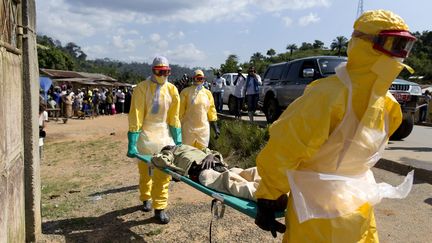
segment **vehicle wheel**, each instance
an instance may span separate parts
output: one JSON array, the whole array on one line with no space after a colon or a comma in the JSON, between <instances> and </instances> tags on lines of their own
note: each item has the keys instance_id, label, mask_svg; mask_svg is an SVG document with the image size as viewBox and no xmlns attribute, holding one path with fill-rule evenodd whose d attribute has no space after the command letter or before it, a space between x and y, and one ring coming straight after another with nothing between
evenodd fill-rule
<instances>
[{"instance_id":1,"label":"vehicle wheel","mask_svg":"<svg viewBox=\"0 0 432 243\"><path fill-rule=\"evenodd\" d=\"M268 102L267 100L266 112L265 112L267 123L272 123L278 119L281 113L281 110L279 106L278 101L274 98L269 98Z\"/></svg>"},{"instance_id":2,"label":"vehicle wheel","mask_svg":"<svg viewBox=\"0 0 432 243\"><path fill-rule=\"evenodd\" d=\"M412 115L411 115L404 117L401 124L398 129L394 132L390 138L390 140L401 140L405 138L412 132L414 124Z\"/></svg>"},{"instance_id":3,"label":"vehicle wheel","mask_svg":"<svg viewBox=\"0 0 432 243\"><path fill-rule=\"evenodd\" d=\"M235 115L236 114L236 110L237 102L235 97L234 96L230 96L228 101L228 105L229 111L231 115Z\"/></svg>"}]
</instances>

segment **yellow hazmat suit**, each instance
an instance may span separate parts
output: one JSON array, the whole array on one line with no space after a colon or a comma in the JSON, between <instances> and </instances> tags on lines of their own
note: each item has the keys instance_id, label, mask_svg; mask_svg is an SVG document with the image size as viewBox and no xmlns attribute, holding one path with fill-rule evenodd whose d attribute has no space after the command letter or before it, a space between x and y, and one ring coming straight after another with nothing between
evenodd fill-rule
<instances>
[{"instance_id":1,"label":"yellow hazmat suit","mask_svg":"<svg viewBox=\"0 0 432 243\"><path fill-rule=\"evenodd\" d=\"M158 77L153 79L154 75L146 80L140 83L135 87L133 92L129 116L129 133L141 131L137 140L137 149L140 154L149 154L158 153L165 145L174 145L178 139L172 129L180 129L179 110L180 100L177 88L172 84L166 81L160 82ZM154 175L151 175L149 168L144 162L138 162L140 177L139 185L140 191L140 201L146 201L153 198L153 208L157 210L165 209L167 205L168 193L168 188L170 180L170 176L158 169L154 169ZM154 103L157 103L157 109L154 109ZM157 96L157 101L154 100Z\"/></svg>"},{"instance_id":2,"label":"yellow hazmat suit","mask_svg":"<svg viewBox=\"0 0 432 243\"><path fill-rule=\"evenodd\" d=\"M180 107L180 117L182 128L182 139L183 143L201 149L208 147L210 136L210 126L209 122L213 122L217 120L217 115L213 97L211 92L203 87L201 82L194 82L194 85L184 89L180 94L180 98L181 102ZM205 78L201 70L196 70L194 78L199 77Z\"/></svg>"},{"instance_id":3,"label":"yellow hazmat suit","mask_svg":"<svg viewBox=\"0 0 432 243\"><path fill-rule=\"evenodd\" d=\"M337 70L337 75L315 81L308 86L303 95L290 105L281 116L270 128L270 139L257 158L258 173L262 178L256 193L257 198L275 200L281 195L290 192L285 223L287 228L284 237L283 242L379 242L372 205L368 202L352 200L347 203L341 201L337 194L339 190L343 192L350 191L346 178L351 178L361 185L365 184L373 188L376 184L370 169L376 162L389 137L400 125L402 118L400 106L387 90L404 66L393 58L374 49L371 42L358 38L352 38L349 43L347 64ZM378 10L365 12L354 24L355 30L374 35L383 30L408 30L407 26L400 17L388 11ZM311 211L309 216L302 219L300 224L298 209L301 203L293 198L293 194L299 195L298 191L304 192L305 208L309 202L324 210ZM325 175L336 175L344 178L341 183L334 180L329 183L325 181ZM329 210L329 214L325 216L326 199L337 205ZM354 201L359 206L352 210L348 205ZM342 209L338 212L340 204ZM315 212L318 216L313 218Z\"/></svg>"}]
</instances>

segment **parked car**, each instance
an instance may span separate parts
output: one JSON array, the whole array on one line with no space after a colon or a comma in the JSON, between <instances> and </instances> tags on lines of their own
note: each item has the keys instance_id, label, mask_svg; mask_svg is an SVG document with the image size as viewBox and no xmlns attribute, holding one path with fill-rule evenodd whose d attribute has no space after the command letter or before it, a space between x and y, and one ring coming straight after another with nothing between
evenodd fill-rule
<instances>
[{"instance_id":1,"label":"parked car","mask_svg":"<svg viewBox=\"0 0 432 243\"><path fill-rule=\"evenodd\" d=\"M323 56L314 56L271 65L267 68L263 78L263 85L260 92L259 102L259 106L262 106L262 111L265 113L267 122L271 123L277 119L286 107L303 94L305 87L314 80L335 74L335 69L338 65L347 60L347 57ZM402 124L392 136L391 139L398 140L405 138L411 133L414 123L414 114L417 109L418 99L422 95L420 85L400 79L396 79L392 84L389 90L395 97L401 105L403 116Z\"/></svg>"},{"instance_id":2,"label":"parked car","mask_svg":"<svg viewBox=\"0 0 432 243\"><path fill-rule=\"evenodd\" d=\"M236 79L238 75L238 73L225 73L221 76L226 79L226 85L224 90L223 99L223 103L228 105L229 110L231 114L234 114L234 112L236 104L236 100L234 96L234 92L235 88L234 82ZM243 76L247 78L247 74L243 73Z\"/></svg>"},{"instance_id":3,"label":"parked car","mask_svg":"<svg viewBox=\"0 0 432 243\"><path fill-rule=\"evenodd\" d=\"M415 119L414 117L418 107L419 100L422 96L422 90L420 86L416 83L400 79L396 79L392 84L389 90L401 106L403 114L403 120L400 126L391 137L392 140L400 140L408 136L412 131L414 125Z\"/></svg>"},{"instance_id":4,"label":"parked car","mask_svg":"<svg viewBox=\"0 0 432 243\"><path fill-rule=\"evenodd\" d=\"M259 97L259 105L266 116L267 122L271 123L278 119L283 110L296 99L302 95L305 88L308 84L317 79L329 76L330 75L335 74L335 69L341 62L346 62L347 58L346 57L324 56L315 56L306 58L298 59L288 62L273 64L268 67L263 77L263 85Z\"/></svg>"}]
</instances>

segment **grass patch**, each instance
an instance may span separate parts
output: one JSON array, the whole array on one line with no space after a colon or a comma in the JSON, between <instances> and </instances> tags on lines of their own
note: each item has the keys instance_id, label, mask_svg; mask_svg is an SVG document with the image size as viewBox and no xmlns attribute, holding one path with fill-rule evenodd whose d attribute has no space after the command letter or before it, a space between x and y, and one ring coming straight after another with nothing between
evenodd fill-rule
<instances>
[{"instance_id":1,"label":"grass patch","mask_svg":"<svg viewBox=\"0 0 432 243\"><path fill-rule=\"evenodd\" d=\"M260 150L261 150L268 140L269 136L268 127L262 128L257 125L246 122L227 120L222 120L217 122L220 124L221 136L216 140L212 134L210 141L209 147L220 152L231 166L237 166L243 168L252 167L256 165L255 159Z\"/></svg>"},{"instance_id":2,"label":"grass patch","mask_svg":"<svg viewBox=\"0 0 432 243\"><path fill-rule=\"evenodd\" d=\"M51 195L61 195L65 193L67 193L71 190L75 190L80 189L81 184L77 182L61 181L53 181L49 182L43 182L42 184L41 193L42 191L42 196L44 199L48 199Z\"/></svg>"},{"instance_id":3,"label":"grass patch","mask_svg":"<svg viewBox=\"0 0 432 243\"><path fill-rule=\"evenodd\" d=\"M160 227L159 229L152 230L145 234L147 236L152 237L150 236L155 236L160 234L164 232L163 231Z\"/></svg>"},{"instance_id":4,"label":"grass patch","mask_svg":"<svg viewBox=\"0 0 432 243\"><path fill-rule=\"evenodd\" d=\"M80 198L68 198L68 199L60 201L60 202L53 201L49 201L45 203L42 204L42 207L41 211L42 213L42 217L51 219L56 218L63 218L67 216L70 216L73 211L75 211L82 206L82 199Z\"/></svg>"}]
</instances>

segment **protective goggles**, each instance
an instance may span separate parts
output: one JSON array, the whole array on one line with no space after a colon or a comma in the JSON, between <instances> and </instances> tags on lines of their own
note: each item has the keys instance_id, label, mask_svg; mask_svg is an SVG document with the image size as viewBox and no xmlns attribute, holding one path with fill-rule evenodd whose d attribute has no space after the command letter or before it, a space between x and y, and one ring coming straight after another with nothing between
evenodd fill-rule
<instances>
[{"instance_id":1,"label":"protective goggles","mask_svg":"<svg viewBox=\"0 0 432 243\"><path fill-rule=\"evenodd\" d=\"M153 69L153 74L157 76L169 76L171 74L171 70L169 69Z\"/></svg>"},{"instance_id":2,"label":"protective goggles","mask_svg":"<svg viewBox=\"0 0 432 243\"><path fill-rule=\"evenodd\" d=\"M205 77L199 76L193 78L197 81L204 81L205 79Z\"/></svg>"},{"instance_id":3,"label":"protective goggles","mask_svg":"<svg viewBox=\"0 0 432 243\"><path fill-rule=\"evenodd\" d=\"M373 48L388 55L395 57L402 58L407 58L417 38L407 31L399 30L383 30L378 35L374 35L366 34L362 32L358 31L353 31L352 37L355 37L372 42L373 44Z\"/></svg>"}]
</instances>

